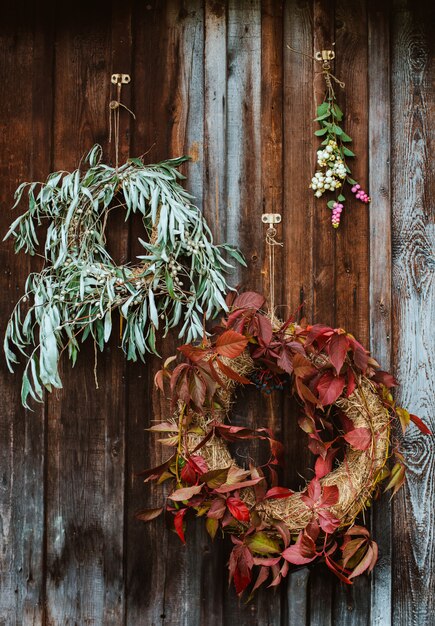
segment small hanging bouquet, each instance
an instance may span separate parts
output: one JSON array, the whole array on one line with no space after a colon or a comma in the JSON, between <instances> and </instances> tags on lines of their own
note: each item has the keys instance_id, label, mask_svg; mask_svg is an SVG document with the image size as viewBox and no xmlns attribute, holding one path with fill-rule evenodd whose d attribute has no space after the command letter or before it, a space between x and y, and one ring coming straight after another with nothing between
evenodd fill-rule
<instances>
[{"instance_id":1,"label":"small hanging bouquet","mask_svg":"<svg viewBox=\"0 0 435 626\"><path fill-rule=\"evenodd\" d=\"M330 66L328 61L323 61L323 72L327 88L323 102L317 108L317 116L314 121L318 122L321 128L315 131L315 135L324 138L317 152L317 160L318 168L311 180L310 188L313 189L315 197L319 198L327 191L334 193L336 198L328 201L327 205L332 211L332 227L338 228L346 199L343 192L344 187L347 182L351 186L351 190L357 199L366 204L370 203L370 197L357 181L351 178L351 171L345 159L356 155L348 146L352 141L351 137L345 133L340 124L343 119L343 113L337 104L335 92L332 85L332 78L344 89L344 84L331 74L329 70Z\"/></svg>"}]
</instances>

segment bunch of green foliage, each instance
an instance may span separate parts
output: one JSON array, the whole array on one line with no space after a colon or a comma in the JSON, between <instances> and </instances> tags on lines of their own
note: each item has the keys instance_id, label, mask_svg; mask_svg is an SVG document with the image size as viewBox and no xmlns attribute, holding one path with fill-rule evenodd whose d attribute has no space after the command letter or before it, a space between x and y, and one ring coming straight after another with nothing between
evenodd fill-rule
<instances>
[{"instance_id":1,"label":"bunch of green foliage","mask_svg":"<svg viewBox=\"0 0 435 626\"><path fill-rule=\"evenodd\" d=\"M70 173L63 171L50 174L45 183L21 183L15 194L15 208L27 192L28 209L12 223L6 237L15 237L15 250L35 255L39 249L36 226L46 224L43 270L28 275L24 294L15 307L6 330L4 348L9 369L17 362L16 353L20 353L27 359L22 386L22 402L25 407L29 396L42 401L43 388L62 387L58 367L61 354L66 348L72 364L76 362L80 344L90 335L102 351L112 333L112 313L118 309L123 320L122 347L129 360L144 359L147 352L156 353L156 330L163 329L164 333L181 323L180 335L190 341L203 335L203 317L210 318L226 307L224 295L229 289L224 273L231 265L222 257L224 251L243 264L243 257L230 245L214 245L211 232L198 208L191 203L192 198L178 182L183 177L177 169L187 158L172 159L155 165L145 165L140 158L130 159L118 169L101 162L102 148L96 144L87 156L83 168ZM141 215L146 235L140 242L144 250L138 265L117 265L106 248L105 233L109 212L124 208L126 221L134 212Z\"/></svg>"}]
</instances>

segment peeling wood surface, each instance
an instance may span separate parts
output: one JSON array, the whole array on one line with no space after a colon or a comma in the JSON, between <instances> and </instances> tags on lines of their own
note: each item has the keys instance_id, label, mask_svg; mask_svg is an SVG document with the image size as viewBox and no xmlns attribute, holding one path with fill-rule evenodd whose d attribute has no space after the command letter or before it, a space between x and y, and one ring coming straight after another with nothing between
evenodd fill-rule
<instances>
[{"instance_id":1,"label":"peeling wood surface","mask_svg":"<svg viewBox=\"0 0 435 626\"><path fill-rule=\"evenodd\" d=\"M108 143L108 108L111 72L129 72L133 82L123 90L122 101L136 113L136 120L122 116L121 156L147 153L150 162L187 152L193 158L185 168L188 186L207 217L217 240L237 243L246 255L248 266L232 276L246 288L268 291L269 275L261 213L272 210L283 214L276 238L285 244L277 253L276 297L281 317L296 311L314 321L344 326L369 346L384 368L391 367L402 382L397 397L435 428L434 298L435 238L435 178L431 160L434 150L434 10L430 2L355 0L164 0L73 3L60 11L51 1L24 0L19 9L5 8L0 25L1 233L8 227L14 188L23 180L43 178L50 170L74 167L95 140L103 144L106 155L114 155ZM371 579L358 579L352 588L345 588L322 567L296 570L278 592L263 590L246 606L227 586L228 543L211 543L200 524L189 523L187 547L159 519L145 525L133 519L135 510L158 504L162 489L136 481L133 473L162 460L164 453L145 430L165 409L151 382L160 360L151 357L146 365L126 363L115 339L97 361L99 389L95 389L93 346L85 345L74 369L63 362L64 389L47 396L46 403L32 413L19 406L20 374L10 375L0 359L2 410L0 426L0 626L119 626L333 626L431 626L435 619L434 582L434 486L435 454L433 441L410 429L403 444L409 469L408 483L391 504L385 499L375 505L370 520L380 548L380 561ZM357 155L353 168L355 176L368 183L373 200L369 208L348 200L339 233L329 227L330 214L308 189L317 147L313 137L314 101L322 95L315 62L288 49L287 44L308 56L336 41L335 72L347 85L339 96ZM286 469L286 484L297 488L310 461L293 416L296 407L284 397L273 401L245 391L234 408L234 423L268 426L284 441L291 462ZM38 260L15 255L9 241L0 247L0 309L2 329L30 270L38 266ZM114 215L110 231L110 249L121 261L135 258L141 223ZM174 334L158 344L162 356L172 354L178 342ZM250 455L261 455L261 449L251 445Z\"/></svg>"}]
</instances>

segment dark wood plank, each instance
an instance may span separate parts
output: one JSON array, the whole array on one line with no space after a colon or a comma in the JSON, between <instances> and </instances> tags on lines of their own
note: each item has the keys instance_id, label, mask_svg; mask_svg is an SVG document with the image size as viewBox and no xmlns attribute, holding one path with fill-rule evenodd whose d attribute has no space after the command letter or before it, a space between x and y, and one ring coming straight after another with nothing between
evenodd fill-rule
<instances>
[{"instance_id":1,"label":"dark wood plank","mask_svg":"<svg viewBox=\"0 0 435 626\"><path fill-rule=\"evenodd\" d=\"M203 28L204 20L202 2L195 0L186 3L173 1L165 3L137 4L135 15L135 43L134 68L142 88L135 94L134 108L139 120L133 146L136 153L150 148L149 159L154 161L186 153L191 155L192 160L184 170L188 177L187 187L197 198L197 204L201 207L203 164L203 70ZM207 564L210 548L206 534L199 524L189 524L187 545L183 546L171 530L165 529L162 517L145 526L131 518L135 510L161 502L162 488L133 481L128 494L127 577L127 623L132 625L149 624L200 624L201 603L206 600L208 588L203 579L202 554ZM166 415L168 407L157 394L153 393L153 374L162 365L159 358L150 358L145 366L129 367L129 416L127 469L129 476L146 466L159 463L167 453L144 428ZM160 352L164 358L174 353L179 342L174 332L161 346ZM136 232L133 230L132 254L135 254ZM145 386L144 396L138 395L137 390Z\"/></svg>"},{"instance_id":2,"label":"dark wood plank","mask_svg":"<svg viewBox=\"0 0 435 626\"><path fill-rule=\"evenodd\" d=\"M363 186L368 184L368 140L367 25L366 5L365 0L361 0L351 3L337 0L335 17L336 23L336 56L335 69L338 77L346 83L345 88L340 94L340 100L345 116L345 130L352 137L354 150L357 156L352 160L351 170L354 178L361 181ZM336 256L337 260L336 289L336 324L353 333L364 345L368 345L369 331L369 256L369 227L368 214L370 209L366 205L355 200L349 190L346 195L346 212L337 233ZM347 626L368 624L370 620L370 580L366 577L362 577L349 589L336 580L333 613L333 623Z\"/></svg>"},{"instance_id":3,"label":"dark wood plank","mask_svg":"<svg viewBox=\"0 0 435 626\"><path fill-rule=\"evenodd\" d=\"M293 572L289 579L287 587L286 618L285 624L289 626L305 626L308 622L309 609L308 604L308 586L310 573L308 568L303 568Z\"/></svg>"},{"instance_id":4,"label":"dark wood plank","mask_svg":"<svg viewBox=\"0 0 435 626\"><path fill-rule=\"evenodd\" d=\"M312 234L313 266L314 283L313 300L313 322L326 324L336 327L336 292L335 285L337 268L336 260L337 233L331 226L331 212L326 205L328 198L324 197L319 199L310 197L314 204ZM332 44L335 40L335 5L334 0L315 0L313 4L313 49L309 52L313 55L324 49L331 49ZM325 82L321 73L321 63L314 60L312 92L316 106L322 102L325 94ZM311 166L311 177L317 168L317 157L316 152L320 143L313 133L319 125L312 120L316 117L314 108L312 110L310 134ZM304 192L312 196L314 192L310 189ZM332 62L331 67L333 72L336 64Z\"/></svg>"},{"instance_id":5,"label":"dark wood plank","mask_svg":"<svg viewBox=\"0 0 435 626\"><path fill-rule=\"evenodd\" d=\"M390 153L391 149L390 124L390 92L386 87L390 82L389 2L370 1L368 9L369 81L369 187L372 200L370 211L370 347L373 354L384 369L391 370L391 341L392 331L391 308L391 207L390 184ZM391 574L392 554L391 531L391 506L388 496L384 496L371 510L371 528L373 537L379 545L379 559L371 577L371 623L378 626L391 623Z\"/></svg>"},{"instance_id":6,"label":"dark wood plank","mask_svg":"<svg viewBox=\"0 0 435 626\"><path fill-rule=\"evenodd\" d=\"M336 73L346 84L340 99L345 115L345 128L353 140L354 151L357 156L353 159L351 168L354 178L361 181L363 186L368 184L368 139L367 36L366 0L362 0L352 3L336 0ZM368 345L369 327L368 302L368 250L368 206L354 199L349 189L347 193L346 214L337 232L336 323L354 334L364 345Z\"/></svg>"},{"instance_id":7,"label":"dark wood plank","mask_svg":"<svg viewBox=\"0 0 435 626\"><path fill-rule=\"evenodd\" d=\"M134 519L134 512L142 508L160 505L162 493L152 485L144 486L140 479L134 479L134 473L161 462L161 452L150 433L144 432L154 419L158 419L161 412L157 410L159 398L153 389L153 372L158 366L158 359L149 358L146 366L128 363L127 375L128 420L126 434L126 570L126 623L133 626L164 624L165 615L167 554L168 534L160 518L146 525ZM133 75L132 106L136 115L135 128L131 146L132 154L148 153L149 162L156 162L170 155L168 135L172 126L171 103L168 99L168 88L166 81L175 80L172 73L173 64L166 69L170 34L166 24L166 3L159 2L149 3L135 2L133 12ZM140 220L133 221L130 254L132 258L140 252L136 240L140 232Z\"/></svg>"},{"instance_id":8,"label":"dark wood plank","mask_svg":"<svg viewBox=\"0 0 435 626\"><path fill-rule=\"evenodd\" d=\"M261 101L266 87L276 93L274 84L280 72L278 57L280 44L276 21L277 17L270 12L271 7L262 6L260 1L229 2L227 6L227 106L226 133L226 190L227 198L225 239L240 247L247 260L247 269L238 268L232 275L232 281L240 278L244 289L268 291L268 286L261 268L265 268L265 236L262 222L264 183L272 177L269 170L262 172L262 152L266 147L271 129L262 127L263 116L272 116L276 132L280 133L278 126L279 102L275 113L267 110L268 102ZM233 587L224 595L224 624L249 624L253 623L278 624L280 620L280 603L279 594L273 594L266 590L260 590L255 602L246 605L237 599ZM273 425L274 419L270 406L254 389L246 392L231 414L235 423L243 423L255 427ZM261 451L257 445L251 445L245 453L257 461L261 458ZM274 173L274 180L278 181L281 175L279 171ZM271 203L266 190L266 203ZM226 559L230 549L227 545ZM276 188L280 183L271 183ZM227 576L226 568L222 575Z\"/></svg>"},{"instance_id":9,"label":"dark wood plank","mask_svg":"<svg viewBox=\"0 0 435 626\"><path fill-rule=\"evenodd\" d=\"M394 3L392 29L392 177L393 209L392 232L393 268L393 359L395 372L401 383L396 399L426 421L434 431L435 388L434 351L435 346L434 325L434 213L435 173L431 161L434 148L433 128L435 121L434 94L434 39L432 29L435 16L433 4L428 2L414 3L404 1ZM435 499L433 475L435 464L434 438L422 437L414 427L405 436L404 447L408 478L405 486L393 502L393 541L394 545L392 623L428 626L434 622L435 604L433 592L435 565L434 505Z\"/></svg>"},{"instance_id":10,"label":"dark wood plank","mask_svg":"<svg viewBox=\"0 0 435 626\"><path fill-rule=\"evenodd\" d=\"M336 323L336 293L335 289L336 271L336 253L337 233L331 226L331 213L327 207L325 198L314 199L314 205L312 239L314 285L312 322L328 324L334 327ZM319 624L326 626L331 623L332 611L333 588L335 581L332 574L324 567L315 567L310 571L309 586L309 599L310 603L309 618L309 623L314 625ZM335 11L334 0L315 0L313 7L313 43L312 54L325 49L330 49L332 44L335 40ZM316 106L323 101L325 90L325 83L323 78L318 74L321 69L321 64L315 60L313 69L315 77L312 90ZM312 172L316 169L316 152L319 142L313 133L317 126L317 122L312 122L311 129ZM311 189L304 193L313 194ZM336 68L332 62L332 72Z\"/></svg>"},{"instance_id":11,"label":"dark wood plank","mask_svg":"<svg viewBox=\"0 0 435 626\"><path fill-rule=\"evenodd\" d=\"M311 141L314 132L313 65L311 59L313 43L313 4L291 1L284 4L283 46L284 64L283 89L283 233L283 275L282 301L286 308L282 315L286 317L296 313L298 317L307 316L311 321L313 314L313 275L314 251L312 243L314 220L314 198L308 187L314 166L315 149ZM288 460L285 470L284 481L287 486L300 489L305 483L303 476L310 477L311 456L306 448L306 436L298 426L299 408L295 402L286 399L282 416L283 439ZM308 569L289 573L287 586L283 599L285 623L304 624L308 602ZM295 50L290 50L289 45ZM297 313L302 304L302 309Z\"/></svg>"},{"instance_id":12,"label":"dark wood plank","mask_svg":"<svg viewBox=\"0 0 435 626\"><path fill-rule=\"evenodd\" d=\"M97 373L100 388L95 388L93 372L94 362L94 348L91 341L85 344L73 372L66 361L62 369L64 389L48 398L48 441L49 453L47 503L47 624L73 624L77 623L102 624L121 624L124 615L123 584L124 451L125 405L124 357L117 347L118 341L115 337L98 358ZM111 47L120 48L115 29L112 42L112 14L110 4L99 2L88 5L85 20L80 5L69 6L66 13L57 17L56 43L54 141L54 167L72 169L95 141L101 142L108 157L108 107L112 68ZM114 219L108 246L115 258L122 259L126 257L128 233L119 214Z\"/></svg>"},{"instance_id":13,"label":"dark wood plank","mask_svg":"<svg viewBox=\"0 0 435 626\"><path fill-rule=\"evenodd\" d=\"M0 425L0 465L1 469L0 514L0 623L6 626L43 624L45 563L44 556L44 515L45 429L46 420L44 406L38 405L33 412L24 410L20 398L22 368L18 366L15 375L10 374L2 357L0 363L0 391L2 399ZM43 7L36 9L36 3L30 1L23 4L19 13L12 7L3 7L0 40L0 59L2 80L0 102L2 126L0 137L2 160L0 167L0 200L4 209L0 215L2 237L13 218L8 208L12 206L14 190L23 180L39 180L50 166L51 145L52 67L53 24L49 12ZM22 293L27 275L41 265L38 259L14 254L12 241L8 241L0 249L1 285L0 315L2 334L14 305Z\"/></svg>"}]
</instances>

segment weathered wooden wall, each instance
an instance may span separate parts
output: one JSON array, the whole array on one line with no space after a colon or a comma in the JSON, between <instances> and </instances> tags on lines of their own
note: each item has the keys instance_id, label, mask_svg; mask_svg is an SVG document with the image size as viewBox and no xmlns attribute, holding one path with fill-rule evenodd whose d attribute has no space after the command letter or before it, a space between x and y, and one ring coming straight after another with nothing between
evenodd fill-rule
<instances>
[{"instance_id":1,"label":"weathered wooden wall","mask_svg":"<svg viewBox=\"0 0 435 626\"><path fill-rule=\"evenodd\" d=\"M431 1L384 0L114 1L55 3L27 0L2 8L0 52L0 162L1 234L9 225L13 191L20 181L42 179L52 169L71 168L96 140L107 149L109 82L111 72L130 72L133 84L124 90L124 101L136 112L137 122L123 118L122 155L147 153L150 161L189 152L188 183L219 239L238 244L247 257L249 267L233 276L249 289L266 289L268 277L260 216L264 207L283 213L279 235L286 245L279 254L279 300L292 312L304 301L304 312L311 320L344 326L370 346L384 367L392 367L402 382L399 399L435 427L434 297L435 243L435 172L430 160L434 150L434 12ZM265 590L246 606L227 587L227 544L211 545L204 531L192 525L186 547L158 520L145 526L133 519L135 509L158 502L159 490L132 479L132 473L159 460L162 453L145 429L162 410L151 382L159 361L151 358L146 365L127 365L114 340L98 362L99 390L94 388L92 346L82 353L74 370L63 363L64 391L53 393L33 412L24 411L19 402L20 374L10 376L1 360L0 537L0 625L179 626L347 625L426 626L435 624L434 476L435 456L433 441L410 429L404 443L409 470L407 484L391 505L386 498L375 506L371 522L382 553L375 574L346 589L320 567L296 571L279 591ZM287 44L308 55L336 41L336 74L347 83L340 97L358 156L354 168L356 177L369 182L372 199L370 208L350 202L338 233L329 228L329 214L306 188L316 160L313 139L314 96L320 91L312 61L289 50ZM235 417L274 428L289 450L288 484L298 486L298 474L309 462L288 405L266 402L248 394ZM0 308L2 329L30 269L39 261L14 255L10 241L0 247ZM121 215L112 222L110 246L120 260L135 257L139 224L124 226ZM161 346L162 354L172 354L175 344L172 338Z\"/></svg>"}]
</instances>

